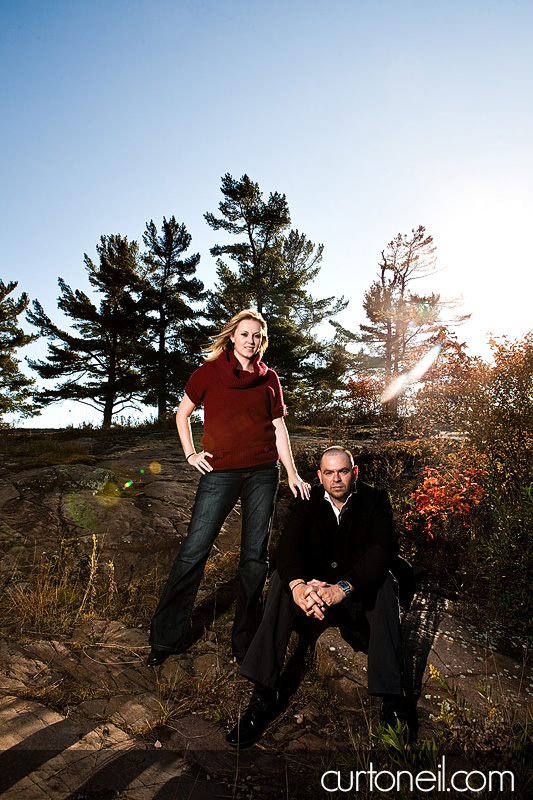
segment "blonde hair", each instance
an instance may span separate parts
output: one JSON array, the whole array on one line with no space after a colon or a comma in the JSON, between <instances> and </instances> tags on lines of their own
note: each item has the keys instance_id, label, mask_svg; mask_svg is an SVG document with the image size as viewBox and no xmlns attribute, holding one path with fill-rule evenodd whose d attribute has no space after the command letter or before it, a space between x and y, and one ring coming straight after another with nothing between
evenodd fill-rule
<instances>
[{"instance_id":1,"label":"blonde hair","mask_svg":"<svg viewBox=\"0 0 533 800\"><path fill-rule=\"evenodd\" d=\"M259 351L262 357L268 346L268 341L267 324L261 313L250 309L246 309L235 314L220 332L211 337L212 342L202 350L206 354L205 361L214 361L224 352L232 352L234 346L231 338L240 322L247 319L257 320L261 325L262 339Z\"/></svg>"}]
</instances>

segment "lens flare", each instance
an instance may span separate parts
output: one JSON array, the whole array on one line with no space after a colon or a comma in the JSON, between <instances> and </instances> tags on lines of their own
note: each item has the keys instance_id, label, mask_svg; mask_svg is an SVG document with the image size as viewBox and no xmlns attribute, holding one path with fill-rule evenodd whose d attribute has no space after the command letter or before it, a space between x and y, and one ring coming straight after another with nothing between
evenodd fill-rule
<instances>
[{"instance_id":1,"label":"lens flare","mask_svg":"<svg viewBox=\"0 0 533 800\"><path fill-rule=\"evenodd\" d=\"M417 363L411 370L395 378L384 390L380 398L380 403L386 403L401 395L408 385L418 382L437 359L441 349L441 345L436 345L429 350Z\"/></svg>"},{"instance_id":2,"label":"lens flare","mask_svg":"<svg viewBox=\"0 0 533 800\"><path fill-rule=\"evenodd\" d=\"M74 523L80 527L89 530L95 530L98 525L98 520L97 516L84 497L76 489L67 496L67 509L70 516Z\"/></svg>"},{"instance_id":3,"label":"lens flare","mask_svg":"<svg viewBox=\"0 0 533 800\"><path fill-rule=\"evenodd\" d=\"M95 499L98 504L104 507L111 507L117 504L120 499L120 489L114 482L108 482L99 490L95 496Z\"/></svg>"},{"instance_id":4,"label":"lens flare","mask_svg":"<svg viewBox=\"0 0 533 800\"><path fill-rule=\"evenodd\" d=\"M124 482L123 488L126 489L132 486L133 485L133 481L130 480L125 483Z\"/></svg>"},{"instance_id":5,"label":"lens flare","mask_svg":"<svg viewBox=\"0 0 533 800\"><path fill-rule=\"evenodd\" d=\"M154 461L150 463L149 467L150 471L154 474L158 474L161 472L162 468L161 464L156 461Z\"/></svg>"}]
</instances>

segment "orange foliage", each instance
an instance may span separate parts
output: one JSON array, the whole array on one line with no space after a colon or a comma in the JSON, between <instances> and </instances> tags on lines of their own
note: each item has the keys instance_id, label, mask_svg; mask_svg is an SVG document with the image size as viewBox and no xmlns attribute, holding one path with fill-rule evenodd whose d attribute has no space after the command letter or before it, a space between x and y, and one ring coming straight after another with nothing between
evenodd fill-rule
<instances>
[{"instance_id":1,"label":"orange foliage","mask_svg":"<svg viewBox=\"0 0 533 800\"><path fill-rule=\"evenodd\" d=\"M478 480L486 473L476 469L469 469L449 475L441 475L437 469L426 467L421 474L425 476L422 482L410 496L414 506L406 514L404 519L406 529L411 532L422 521L428 539L434 539L433 529L438 522L443 523L449 519L464 524L470 515L474 507L479 504L485 493L484 489Z\"/></svg>"},{"instance_id":2,"label":"orange foliage","mask_svg":"<svg viewBox=\"0 0 533 800\"><path fill-rule=\"evenodd\" d=\"M346 388L348 399L355 411L365 414L371 414L378 413L380 409L380 397L384 387L383 380L371 374L362 373L350 378L347 382Z\"/></svg>"}]
</instances>

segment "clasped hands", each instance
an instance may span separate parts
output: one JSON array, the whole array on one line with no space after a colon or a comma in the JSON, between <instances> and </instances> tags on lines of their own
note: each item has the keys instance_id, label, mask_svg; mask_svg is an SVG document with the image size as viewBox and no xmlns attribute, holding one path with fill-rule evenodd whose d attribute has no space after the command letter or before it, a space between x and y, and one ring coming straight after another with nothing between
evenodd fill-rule
<instances>
[{"instance_id":1,"label":"clasped hands","mask_svg":"<svg viewBox=\"0 0 533 800\"><path fill-rule=\"evenodd\" d=\"M308 617L312 616L320 620L324 620L324 611L330 606L338 604L345 599L345 592L336 584L330 584L314 579L304 583L295 584L292 594L294 602L301 608Z\"/></svg>"}]
</instances>

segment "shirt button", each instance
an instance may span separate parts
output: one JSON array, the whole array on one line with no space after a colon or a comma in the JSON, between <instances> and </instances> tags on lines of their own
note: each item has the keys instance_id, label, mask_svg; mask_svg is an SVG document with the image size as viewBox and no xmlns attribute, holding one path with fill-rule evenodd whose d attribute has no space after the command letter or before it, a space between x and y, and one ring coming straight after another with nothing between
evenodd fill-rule
<instances>
[{"instance_id":1,"label":"shirt button","mask_svg":"<svg viewBox=\"0 0 533 800\"><path fill-rule=\"evenodd\" d=\"M337 562L333 562L332 561L331 566L333 569L337 568L338 565Z\"/></svg>"},{"instance_id":2,"label":"shirt button","mask_svg":"<svg viewBox=\"0 0 533 800\"><path fill-rule=\"evenodd\" d=\"M269 446L265 446L264 449L265 453L266 452L270 451L270 447Z\"/></svg>"}]
</instances>

